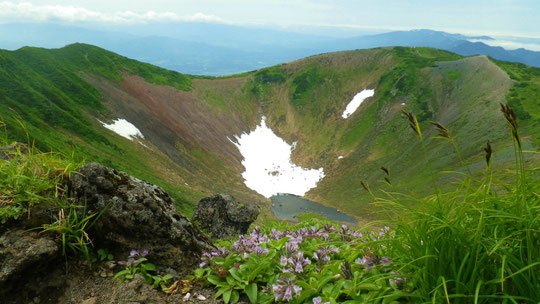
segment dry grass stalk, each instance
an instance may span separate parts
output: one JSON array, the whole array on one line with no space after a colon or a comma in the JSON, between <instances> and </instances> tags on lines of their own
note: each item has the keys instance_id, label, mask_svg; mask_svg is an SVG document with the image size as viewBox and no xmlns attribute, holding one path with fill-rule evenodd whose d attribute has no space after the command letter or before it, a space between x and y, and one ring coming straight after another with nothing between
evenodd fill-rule
<instances>
[{"instance_id":1,"label":"dry grass stalk","mask_svg":"<svg viewBox=\"0 0 540 304\"><path fill-rule=\"evenodd\" d=\"M518 146L521 150L521 140L518 132L518 128L517 124L516 115L513 109L507 104L500 103L501 108L501 112L502 112L507 122L511 129L513 139L515 140L518 145Z\"/></svg>"},{"instance_id":2,"label":"dry grass stalk","mask_svg":"<svg viewBox=\"0 0 540 304\"><path fill-rule=\"evenodd\" d=\"M488 140L485 147L483 148L486 154L485 155L486 162L488 166L489 166L492 156L492 148L490 144L490 141Z\"/></svg>"},{"instance_id":3,"label":"dry grass stalk","mask_svg":"<svg viewBox=\"0 0 540 304\"><path fill-rule=\"evenodd\" d=\"M435 126L435 127L438 132L438 136L441 138L451 139L451 137L449 131L445 126L438 122L433 122L432 120L431 124Z\"/></svg>"},{"instance_id":4,"label":"dry grass stalk","mask_svg":"<svg viewBox=\"0 0 540 304\"><path fill-rule=\"evenodd\" d=\"M401 110L402 113L407 117L409 121L409 125L417 135L422 136L421 133L419 124L415 115L411 113L404 110Z\"/></svg>"},{"instance_id":5,"label":"dry grass stalk","mask_svg":"<svg viewBox=\"0 0 540 304\"><path fill-rule=\"evenodd\" d=\"M361 180L359 181L361 185L365 190L369 192L369 190L365 183Z\"/></svg>"}]
</instances>

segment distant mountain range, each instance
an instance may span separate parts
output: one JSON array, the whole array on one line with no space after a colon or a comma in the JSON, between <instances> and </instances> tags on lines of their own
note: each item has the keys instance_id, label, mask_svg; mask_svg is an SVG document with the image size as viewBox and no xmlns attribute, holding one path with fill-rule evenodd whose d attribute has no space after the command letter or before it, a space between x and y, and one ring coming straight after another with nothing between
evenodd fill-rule
<instances>
[{"instance_id":1,"label":"distant mountain range","mask_svg":"<svg viewBox=\"0 0 540 304\"><path fill-rule=\"evenodd\" d=\"M231 25L186 22L186 23L116 26L114 30L51 24L0 24L0 48L13 50L25 46L57 48L76 42L88 43L102 47L128 57L187 74L219 76L240 73L295 60L309 56L328 52L389 46L431 47L450 51L460 55L487 55L499 60L517 62L532 66L540 67L540 52L522 49L510 50L468 40L494 40L487 36L467 36L431 30L398 31L374 35L367 35L350 38L337 38Z\"/></svg>"}]
</instances>

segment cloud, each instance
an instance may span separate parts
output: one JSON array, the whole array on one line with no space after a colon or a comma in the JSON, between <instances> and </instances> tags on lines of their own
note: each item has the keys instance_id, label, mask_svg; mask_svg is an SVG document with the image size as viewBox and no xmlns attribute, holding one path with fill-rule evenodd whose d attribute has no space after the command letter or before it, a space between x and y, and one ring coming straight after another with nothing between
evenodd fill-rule
<instances>
[{"instance_id":1,"label":"cloud","mask_svg":"<svg viewBox=\"0 0 540 304\"><path fill-rule=\"evenodd\" d=\"M229 23L217 16L198 13L191 15L179 15L173 12L158 12L150 11L142 12L124 11L120 12L106 13L89 10L83 7L55 5L36 5L26 2L17 3L5 1L0 3L0 20L13 21L54 21L77 22L94 22L117 23L136 23L159 22L173 22L186 21L197 22L220 23Z\"/></svg>"},{"instance_id":2,"label":"cloud","mask_svg":"<svg viewBox=\"0 0 540 304\"><path fill-rule=\"evenodd\" d=\"M481 42L491 46L498 46L502 47L507 50L513 50L521 48L533 51L540 51L540 44L536 43L525 43L513 41L503 40L489 40L473 39L469 39L469 41L474 42Z\"/></svg>"}]
</instances>

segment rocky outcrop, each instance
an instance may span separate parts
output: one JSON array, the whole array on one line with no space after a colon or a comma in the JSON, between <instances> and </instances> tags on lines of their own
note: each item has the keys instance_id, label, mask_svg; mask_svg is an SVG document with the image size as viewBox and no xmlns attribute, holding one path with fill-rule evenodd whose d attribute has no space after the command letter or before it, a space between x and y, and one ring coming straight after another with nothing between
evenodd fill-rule
<instances>
[{"instance_id":1,"label":"rocky outcrop","mask_svg":"<svg viewBox=\"0 0 540 304\"><path fill-rule=\"evenodd\" d=\"M243 204L236 202L232 196L223 194L219 194L212 197L204 198L200 200L196 208L192 220L198 222L200 228L209 234L212 238L223 239L230 238L238 235L247 233L250 224L255 221L259 213L259 209L256 205L248 204Z\"/></svg>"},{"instance_id":2,"label":"rocky outcrop","mask_svg":"<svg viewBox=\"0 0 540 304\"><path fill-rule=\"evenodd\" d=\"M48 274L47 267L52 262L60 263L59 245L52 239L42 234L17 229L5 232L0 238L0 297L7 301L16 293L19 298L30 297L29 294L37 294L44 289L48 288L49 282L42 282L43 284L34 284L24 288L20 288L31 282L35 282L36 278L42 277Z\"/></svg>"},{"instance_id":3,"label":"rocky outcrop","mask_svg":"<svg viewBox=\"0 0 540 304\"><path fill-rule=\"evenodd\" d=\"M144 249L150 251L152 260L158 261L160 266L166 266L181 270L198 262L203 251L213 250L213 245L203 233L185 217L176 211L172 198L161 188L97 163L88 163L77 170L77 174L73 174L71 180L71 187L72 195L79 204L86 205L88 213L99 213L105 210L92 228L90 234L94 239L94 246L100 248L112 248L119 256L124 256L132 249Z\"/></svg>"}]
</instances>

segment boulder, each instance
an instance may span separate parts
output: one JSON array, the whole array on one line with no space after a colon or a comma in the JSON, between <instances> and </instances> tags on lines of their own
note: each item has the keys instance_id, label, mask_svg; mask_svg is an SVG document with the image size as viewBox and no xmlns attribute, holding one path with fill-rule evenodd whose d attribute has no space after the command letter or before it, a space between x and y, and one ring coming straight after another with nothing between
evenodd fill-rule
<instances>
[{"instance_id":1,"label":"boulder","mask_svg":"<svg viewBox=\"0 0 540 304\"><path fill-rule=\"evenodd\" d=\"M259 213L259 209L256 205L250 204L244 204L236 202L232 196L224 194L221 194L210 197L201 199L197 205L192 220L198 222L200 228L209 234L212 238L221 239L231 238L238 235L247 233L250 224L255 221Z\"/></svg>"},{"instance_id":2,"label":"boulder","mask_svg":"<svg viewBox=\"0 0 540 304\"><path fill-rule=\"evenodd\" d=\"M34 284L30 285L33 278L38 278L47 275L47 268L50 263L54 264L59 263L60 251L58 244L52 239L45 235L34 232L28 232L23 230L15 229L4 233L0 238L0 298L4 298L31 292L36 290L38 286Z\"/></svg>"},{"instance_id":3,"label":"boulder","mask_svg":"<svg viewBox=\"0 0 540 304\"><path fill-rule=\"evenodd\" d=\"M105 210L90 231L90 235L94 240L94 248L108 248L113 251L117 257L127 256L131 249L148 250L150 261L157 261L159 265L181 270L188 268L198 263L203 252L215 249L209 239L194 225L185 217L177 212L172 198L161 188L133 177L125 173L108 168L98 163L88 163L78 169L71 177L71 188L72 196L79 205L86 205L88 214L99 213Z\"/></svg>"}]
</instances>

